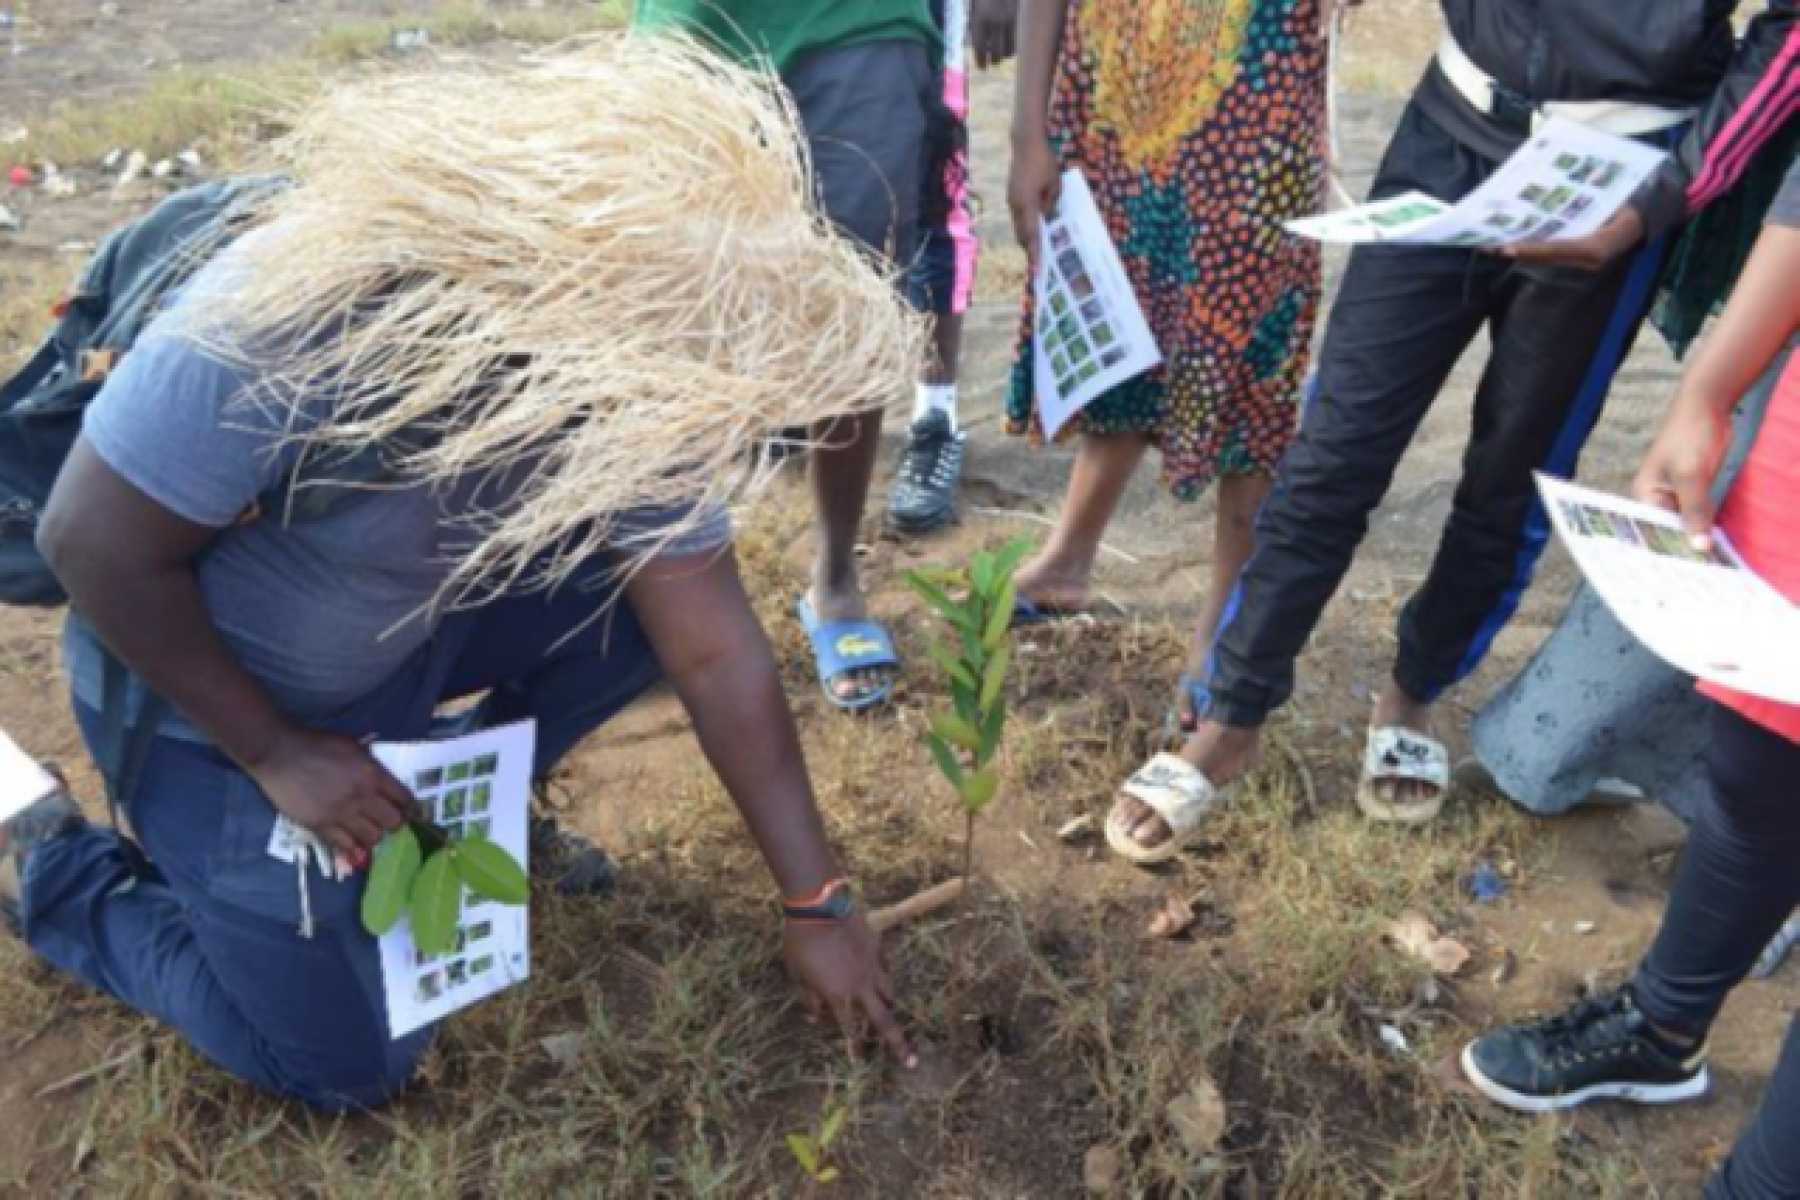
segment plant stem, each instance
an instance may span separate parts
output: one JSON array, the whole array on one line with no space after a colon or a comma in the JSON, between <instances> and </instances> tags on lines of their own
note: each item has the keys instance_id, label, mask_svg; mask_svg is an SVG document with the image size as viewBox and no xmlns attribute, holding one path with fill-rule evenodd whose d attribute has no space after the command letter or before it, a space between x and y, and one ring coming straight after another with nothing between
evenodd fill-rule
<instances>
[{"instance_id":1,"label":"plant stem","mask_svg":"<svg viewBox=\"0 0 1800 1200\"><path fill-rule=\"evenodd\" d=\"M969 885L968 881L972 880L973 842L976 815L973 810L965 807L965 828L964 861L962 875L965 882L965 890Z\"/></svg>"}]
</instances>

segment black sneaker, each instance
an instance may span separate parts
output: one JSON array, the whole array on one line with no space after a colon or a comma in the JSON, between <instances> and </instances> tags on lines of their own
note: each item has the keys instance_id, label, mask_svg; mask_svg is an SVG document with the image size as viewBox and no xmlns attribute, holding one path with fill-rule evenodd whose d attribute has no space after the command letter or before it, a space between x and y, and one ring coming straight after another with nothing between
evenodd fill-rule
<instances>
[{"instance_id":1,"label":"black sneaker","mask_svg":"<svg viewBox=\"0 0 1800 1200\"><path fill-rule=\"evenodd\" d=\"M588 838L565 828L553 817L532 815L529 825L529 855L532 876L551 884L559 894L567 896L602 896L612 893L616 884L616 868L609 856Z\"/></svg>"},{"instance_id":2,"label":"black sneaker","mask_svg":"<svg viewBox=\"0 0 1800 1200\"><path fill-rule=\"evenodd\" d=\"M22 915L20 905L24 861L31 851L50 839L85 827L85 820L64 786L59 785L56 789L28 806L0 825L0 921L15 934L22 932Z\"/></svg>"},{"instance_id":3,"label":"black sneaker","mask_svg":"<svg viewBox=\"0 0 1800 1200\"><path fill-rule=\"evenodd\" d=\"M953 429L947 415L935 408L911 424L908 443L901 457L889 498L888 518L895 527L909 533L927 533L948 523L954 516L954 499L965 455L966 433Z\"/></svg>"},{"instance_id":4,"label":"black sneaker","mask_svg":"<svg viewBox=\"0 0 1800 1200\"><path fill-rule=\"evenodd\" d=\"M1564 1013L1547 1019L1500 1028L1468 1044L1461 1057L1462 1067L1470 1082L1491 1100L1516 1110L1538 1113L1562 1110L1596 1099L1609 1098L1653 1104L1680 1102L1704 1095L1710 1085L1703 1042L1684 1056L1658 1038L1637 1006L1628 986L1583 1000Z\"/></svg>"}]
</instances>

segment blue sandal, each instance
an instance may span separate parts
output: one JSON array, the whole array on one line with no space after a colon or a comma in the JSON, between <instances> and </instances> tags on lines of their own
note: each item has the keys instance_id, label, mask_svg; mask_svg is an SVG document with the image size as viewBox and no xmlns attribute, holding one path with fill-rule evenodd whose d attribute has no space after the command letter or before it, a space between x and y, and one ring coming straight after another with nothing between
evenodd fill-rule
<instances>
[{"instance_id":1,"label":"blue sandal","mask_svg":"<svg viewBox=\"0 0 1800 1200\"><path fill-rule=\"evenodd\" d=\"M1040 604L1023 595L1017 595L1009 623L1010 629L1019 629L1046 624L1084 614L1089 610L1064 608L1047 604Z\"/></svg>"},{"instance_id":2,"label":"blue sandal","mask_svg":"<svg viewBox=\"0 0 1800 1200\"><path fill-rule=\"evenodd\" d=\"M830 684L848 672L888 666L898 667L899 659L890 635L881 625L869 619L821 622L804 595L797 603L796 612L811 644L822 688L829 701L838 708L853 711L863 710L885 701L892 695L895 680L891 678L873 691L852 697L839 696Z\"/></svg>"}]
</instances>

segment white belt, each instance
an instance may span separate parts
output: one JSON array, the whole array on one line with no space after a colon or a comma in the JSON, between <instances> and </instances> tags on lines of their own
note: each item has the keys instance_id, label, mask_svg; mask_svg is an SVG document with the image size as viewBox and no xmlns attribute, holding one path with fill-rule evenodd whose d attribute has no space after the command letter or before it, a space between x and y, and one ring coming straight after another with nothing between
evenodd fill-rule
<instances>
[{"instance_id":1,"label":"white belt","mask_svg":"<svg viewBox=\"0 0 1800 1200\"><path fill-rule=\"evenodd\" d=\"M1680 125L1691 119L1696 110L1692 108L1674 109L1633 102L1602 100L1586 101L1550 101L1533 104L1531 125L1534 130L1551 117L1562 117L1610 134L1629 137L1653 133ZM1470 58L1451 36L1445 35L1436 53L1436 62L1445 77L1472 105L1485 114L1495 114L1496 81Z\"/></svg>"}]
</instances>

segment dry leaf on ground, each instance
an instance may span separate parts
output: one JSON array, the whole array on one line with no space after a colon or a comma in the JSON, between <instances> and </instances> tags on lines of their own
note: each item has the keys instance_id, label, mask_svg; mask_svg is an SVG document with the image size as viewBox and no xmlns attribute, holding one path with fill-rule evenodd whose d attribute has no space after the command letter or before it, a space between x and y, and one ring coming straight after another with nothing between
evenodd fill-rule
<instances>
[{"instance_id":1,"label":"dry leaf on ground","mask_svg":"<svg viewBox=\"0 0 1800 1200\"><path fill-rule=\"evenodd\" d=\"M1215 1084L1203 1075L1183 1093L1166 1106L1165 1115L1187 1149L1196 1154L1208 1154L1214 1151L1224 1136L1228 1119L1226 1105Z\"/></svg>"},{"instance_id":2,"label":"dry leaf on ground","mask_svg":"<svg viewBox=\"0 0 1800 1200\"><path fill-rule=\"evenodd\" d=\"M1467 947L1454 939L1442 936L1428 918L1415 912L1408 912L1389 924L1385 932L1386 937L1400 948L1426 964L1437 974L1454 975L1467 963L1471 955Z\"/></svg>"}]
</instances>

